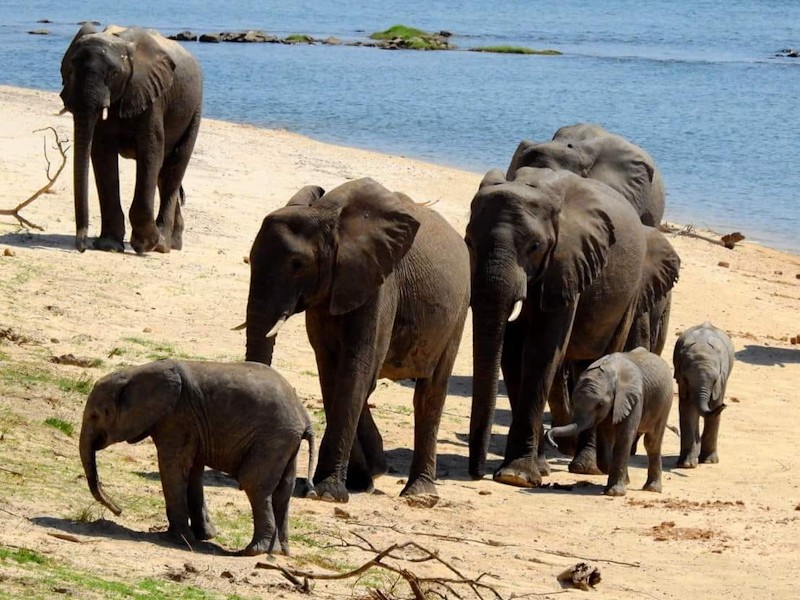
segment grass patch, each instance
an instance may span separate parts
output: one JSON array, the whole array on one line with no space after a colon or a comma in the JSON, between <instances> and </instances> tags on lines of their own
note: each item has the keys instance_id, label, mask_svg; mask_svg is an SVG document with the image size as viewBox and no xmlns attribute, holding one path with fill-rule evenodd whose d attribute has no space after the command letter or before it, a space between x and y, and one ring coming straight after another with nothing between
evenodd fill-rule
<instances>
[{"instance_id":1,"label":"grass patch","mask_svg":"<svg viewBox=\"0 0 800 600\"><path fill-rule=\"evenodd\" d=\"M60 377L56 379L56 384L61 391L83 395L88 395L94 384L94 379L84 372L78 378Z\"/></svg>"},{"instance_id":2,"label":"grass patch","mask_svg":"<svg viewBox=\"0 0 800 600\"><path fill-rule=\"evenodd\" d=\"M122 341L139 346L146 350L145 357L152 361L166 359L207 360L205 357L197 356L193 356L178 350L172 345L168 343L160 342L137 337L124 337ZM115 355L124 355L128 353L126 349L122 348L116 348L111 352Z\"/></svg>"},{"instance_id":3,"label":"grass patch","mask_svg":"<svg viewBox=\"0 0 800 600\"><path fill-rule=\"evenodd\" d=\"M10 560L20 564L33 564L44 565L48 563L48 560L43 556L34 551L23 548L7 548L0 545L0 561Z\"/></svg>"},{"instance_id":4,"label":"grass patch","mask_svg":"<svg viewBox=\"0 0 800 600\"><path fill-rule=\"evenodd\" d=\"M417 50L445 50L451 48L445 38L440 35L428 32L415 28L399 24L382 31L372 33L369 38L380 41L392 41L399 40L402 47Z\"/></svg>"},{"instance_id":5,"label":"grass patch","mask_svg":"<svg viewBox=\"0 0 800 600\"><path fill-rule=\"evenodd\" d=\"M286 37L284 41L291 43L305 43L310 44L314 42L314 38L307 34L293 34Z\"/></svg>"},{"instance_id":6,"label":"grass patch","mask_svg":"<svg viewBox=\"0 0 800 600\"><path fill-rule=\"evenodd\" d=\"M48 417L44 422L45 424L50 426L61 431L68 436L72 438L74 431L74 426L73 424L58 418L54 417Z\"/></svg>"},{"instance_id":7,"label":"grass patch","mask_svg":"<svg viewBox=\"0 0 800 600\"><path fill-rule=\"evenodd\" d=\"M92 389L94 381L88 374L83 373L77 378L59 376L34 364L17 363L0 368L0 381L12 385L17 385L28 389L40 386L53 386L64 392L85 395Z\"/></svg>"},{"instance_id":8,"label":"grass patch","mask_svg":"<svg viewBox=\"0 0 800 600\"><path fill-rule=\"evenodd\" d=\"M505 45L498 45L496 46L486 46L473 48L472 51L479 52L493 53L510 54L537 55L543 55L550 56L563 55L560 51L549 49L545 49L539 50L526 47Z\"/></svg>"}]
</instances>

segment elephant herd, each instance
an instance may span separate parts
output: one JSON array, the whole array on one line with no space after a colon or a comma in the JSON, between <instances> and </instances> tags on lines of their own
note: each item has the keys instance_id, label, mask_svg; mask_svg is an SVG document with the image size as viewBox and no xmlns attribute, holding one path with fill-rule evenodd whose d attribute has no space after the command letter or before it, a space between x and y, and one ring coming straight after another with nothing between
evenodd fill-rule
<instances>
[{"instance_id":1,"label":"elephant herd","mask_svg":"<svg viewBox=\"0 0 800 600\"><path fill-rule=\"evenodd\" d=\"M202 470L207 465L235 476L253 506L254 536L244 553L287 551L288 499L295 482L295 459L304 438L310 445L308 496L345 503L351 492L372 491L374 478L388 472L382 441L368 402L379 378L414 381L413 457L403 495L436 494L436 441L447 390L469 308L472 315L473 359L468 471L473 480L484 477L501 369L512 412L503 462L493 474L496 482L535 488L550 471L544 456L547 440L572 457L570 472L608 474L607 495L625 494L628 458L642 434L649 459L646 490L661 491L661 443L672 400L672 372L660 356L666 341L672 289L679 276L680 258L659 229L665 203L663 179L652 158L638 146L593 124L578 124L560 128L549 142L521 141L506 172L489 170L472 199L469 222L463 235L434 210L369 178L349 181L329 191L309 185L264 219L250 252L251 278L246 310L246 364L160 362L115 372L98 381L87 401L81 435L81 456L93 496L116 512L120 511L100 487L94 453L114 442L154 438L171 534L178 539L207 539L214 534L203 499ZM120 209L117 154L137 158L136 190L131 211L131 244L138 253L181 249L183 178L197 132L202 94L200 69L184 49L141 29L95 32L84 26L72 42L62 62L64 104L75 117L75 197L78 250L86 248L88 156L92 158L100 199L103 227L95 249L123 250L124 220ZM726 335L707 322L686 332L677 342L674 361L680 400L681 448L678 467L717 461L716 439L733 349ZM311 423L288 382L269 366L279 329L289 317L303 311L318 370L326 420L315 470ZM553 426L544 434L544 403L549 403ZM154 220L153 198L157 186L162 207Z\"/></svg>"}]
</instances>

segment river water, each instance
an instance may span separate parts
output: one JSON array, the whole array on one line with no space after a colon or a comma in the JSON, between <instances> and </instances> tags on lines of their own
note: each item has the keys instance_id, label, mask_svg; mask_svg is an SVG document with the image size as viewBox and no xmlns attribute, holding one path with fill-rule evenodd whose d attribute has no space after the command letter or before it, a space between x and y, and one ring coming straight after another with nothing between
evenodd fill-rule
<instances>
[{"instance_id":1,"label":"river water","mask_svg":"<svg viewBox=\"0 0 800 600\"><path fill-rule=\"evenodd\" d=\"M451 41L461 48L501 43L560 50L564 56L525 56L459 52L404 52L342 46L290 46L271 44L187 44L203 65L205 76L205 116L292 130L321 140L394 153L481 172L506 165L520 139L548 139L559 126L580 121L595 121L648 149L662 169L667 187L667 219L725 232L736 230L767 245L800 252L800 117L800 60L774 56L782 47L800 48L800 3L795 0L727 1L608 0L406 1L343 0L320 2L245 0L218 3L190 0L174 3L144 0L128 5L89 0L79 3L33 0L22 3L0 0L0 83L56 91L60 89L59 61L80 20L154 27L167 34L187 29L200 33L258 28L280 36L297 33L357 40L396 23L454 32ZM29 36L26 31L45 28L48 36Z\"/></svg>"}]
</instances>

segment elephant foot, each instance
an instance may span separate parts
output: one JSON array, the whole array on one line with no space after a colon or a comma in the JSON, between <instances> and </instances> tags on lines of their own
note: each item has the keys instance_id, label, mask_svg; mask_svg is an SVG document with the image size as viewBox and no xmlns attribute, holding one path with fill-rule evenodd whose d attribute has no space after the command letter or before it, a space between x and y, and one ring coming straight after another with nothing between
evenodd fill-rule
<instances>
[{"instance_id":1,"label":"elephant foot","mask_svg":"<svg viewBox=\"0 0 800 600\"><path fill-rule=\"evenodd\" d=\"M88 233L86 228L79 228L76 235L75 242L76 249L82 254L85 250L87 245L87 241Z\"/></svg>"},{"instance_id":2,"label":"elephant foot","mask_svg":"<svg viewBox=\"0 0 800 600\"><path fill-rule=\"evenodd\" d=\"M575 457L571 462L568 467L569 472L577 474L594 475L598 475L603 474L602 470L597 466L596 457L586 453L582 453Z\"/></svg>"},{"instance_id":3,"label":"elephant foot","mask_svg":"<svg viewBox=\"0 0 800 600\"><path fill-rule=\"evenodd\" d=\"M371 493L374 489L373 478L371 474L360 469L349 468L348 471L346 481L346 487L348 491L356 493Z\"/></svg>"},{"instance_id":4,"label":"elephant foot","mask_svg":"<svg viewBox=\"0 0 800 600\"><path fill-rule=\"evenodd\" d=\"M239 556L255 556L263 554L267 554L271 555L278 554L282 554L286 556L290 555L288 544L281 542L278 546L276 538L262 537L252 539L249 545L238 553Z\"/></svg>"},{"instance_id":5,"label":"elephant foot","mask_svg":"<svg viewBox=\"0 0 800 600\"><path fill-rule=\"evenodd\" d=\"M719 459L718 455L716 451L706 454L701 453L699 458L699 462L705 464L719 464Z\"/></svg>"},{"instance_id":6,"label":"elephant foot","mask_svg":"<svg viewBox=\"0 0 800 600\"><path fill-rule=\"evenodd\" d=\"M345 484L333 476L330 476L325 479L314 484L313 489L309 492L308 497L318 500L330 502L345 503L349 501L349 493Z\"/></svg>"},{"instance_id":7,"label":"elephant foot","mask_svg":"<svg viewBox=\"0 0 800 600\"><path fill-rule=\"evenodd\" d=\"M169 247L166 243L163 236L154 225L144 232L138 231L132 232L130 242L132 247L137 254L143 254L155 250L161 252L169 252Z\"/></svg>"},{"instance_id":8,"label":"elephant foot","mask_svg":"<svg viewBox=\"0 0 800 600\"><path fill-rule=\"evenodd\" d=\"M124 244L122 240L108 236L101 236L94 240L93 247L94 249L108 252L118 252L120 253L124 252Z\"/></svg>"},{"instance_id":9,"label":"elephant foot","mask_svg":"<svg viewBox=\"0 0 800 600\"><path fill-rule=\"evenodd\" d=\"M198 541L191 529L187 527L176 527L170 526L164 535L170 541L180 546L186 547L187 545L191 547L191 545Z\"/></svg>"},{"instance_id":10,"label":"elephant foot","mask_svg":"<svg viewBox=\"0 0 800 600\"><path fill-rule=\"evenodd\" d=\"M173 232L171 239L171 249L179 251L182 250L182 233L177 233Z\"/></svg>"},{"instance_id":11,"label":"elephant foot","mask_svg":"<svg viewBox=\"0 0 800 600\"><path fill-rule=\"evenodd\" d=\"M209 521L205 521L207 522L201 523L199 527L192 527L193 534L197 540L202 541L213 539L218 533L214 525Z\"/></svg>"},{"instance_id":12,"label":"elephant foot","mask_svg":"<svg viewBox=\"0 0 800 600\"><path fill-rule=\"evenodd\" d=\"M551 472L551 469L544 456L540 456L535 459L536 461L536 465L539 471L540 477L550 476Z\"/></svg>"},{"instance_id":13,"label":"elephant foot","mask_svg":"<svg viewBox=\"0 0 800 600\"><path fill-rule=\"evenodd\" d=\"M542 482L542 477L535 462L529 459L516 459L507 465L502 467L495 472L494 476L494 480L504 484L519 487L531 488L540 486Z\"/></svg>"},{"instance_id":14,"label":"elephant foot","mask_svg":"<svg viewBox=\"0 0 800 600\"><path fill-rule=\"evenodd\" d=\"M658 493L662 493L662 485L661 481L647 481L643 488L642 487L643 491L653 492Z\"/></svg>"},{"instance_id":15,"label":"elephant foot","mask_svg":"<svg viewBox=\"0 0 800 600\"><path fill-rule=\"evenodd\" d=\"M604 491L604 495L617 497L626 495L626 489L625 484L621 482L612 486L612 485L607 486Z\"/></svg>"},{"instance_id":16,"label":"elephant foot","mask_svg":"<svg viewBox=\"0 0 800 600\"><path fill-rule=\"evenodd\" d=\"M698 459L694 457L679 457L679 458L676 464L676 468L691 469L698 467Z\"/></svg>"},{"instance_id":17,"label":"elephant foot","mask_svg":"<svg viewBox=\"0 0 800 600\"><path fill-rule=\"evenodd\" d=\"M438 494L434 482L427 476L420 476L415 479L410 479L401 492L399 496L413 496L426 495L438 497Z\"/></svg>"}]
</instances>

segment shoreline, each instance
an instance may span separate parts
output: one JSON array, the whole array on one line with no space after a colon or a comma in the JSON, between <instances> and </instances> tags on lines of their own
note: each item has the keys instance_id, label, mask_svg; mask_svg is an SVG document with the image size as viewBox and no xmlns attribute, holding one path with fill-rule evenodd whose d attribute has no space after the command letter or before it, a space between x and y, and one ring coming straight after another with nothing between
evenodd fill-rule
<instances>
[{"instance_id":1,"label":"shoreline","mask_svg":"<svg viewBox=\"0 0 800 600\"><path fill-rule=\"evenodd\" d=\"M213 117L203 116L202 121L209 124L218 123L222 125L245 127L260 131L297 136L301 140L323 145L329 148L338 148L343 150L363 152L401 160L410 161L433 167L459 172L476 177L478 182L485 172L449 163L442 159L441 163L434 158L395 154L378 148L355 145L348 145L346 142L313 137L307 134L287 128L272 128L245 121L236 121ZM789 246L789 242L783 243L779 241L770 242L767 235L761 236L758 232L748 231L741 227L721 232L715 230L705 224L697 225L700 220L688 218L683 221L675 221L671 219L668 196L664 223L683 228L689 226L706 235L717 237L739 230L747 238L741 243L757 245L794 256L800 256L800 244L796 247ZM52 96L55 100L59 111L62 105L57 92L35 88L30 88L0 84L0 101L4 92L21 94L32 93ZM477 183L470 194L463 201L468 203L477 188ZM187 178L191 179L193 161L190 160ZM200 140L206 127L200 126ZM65 172L62 177L70 174Z\"/></svg>"}]
</instances>

